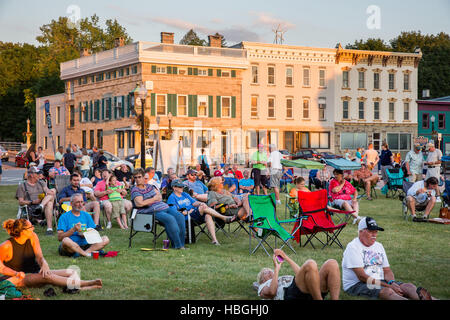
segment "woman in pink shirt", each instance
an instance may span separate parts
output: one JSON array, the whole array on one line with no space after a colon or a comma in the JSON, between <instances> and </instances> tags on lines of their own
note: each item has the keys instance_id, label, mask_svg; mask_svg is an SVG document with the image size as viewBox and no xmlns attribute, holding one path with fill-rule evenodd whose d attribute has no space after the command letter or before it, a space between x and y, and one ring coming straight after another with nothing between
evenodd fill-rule
<instances>
[{"instance_id":1,"label":"woman in pink shirt","mask_svg":"<svg viewBox=\"0 0 450 320\"><path fill-rule=\"evenodd\" d=\"M329 186L329 193L332 197L332 201L331 205L345 211L354 211L350 214L354 217L353 224L362 219L358 216L359 206L357 200L358 193L351 183L344 179L342 170L336 169L333 172L335 178L331 180Z\"/></svg>"}]
</instances>

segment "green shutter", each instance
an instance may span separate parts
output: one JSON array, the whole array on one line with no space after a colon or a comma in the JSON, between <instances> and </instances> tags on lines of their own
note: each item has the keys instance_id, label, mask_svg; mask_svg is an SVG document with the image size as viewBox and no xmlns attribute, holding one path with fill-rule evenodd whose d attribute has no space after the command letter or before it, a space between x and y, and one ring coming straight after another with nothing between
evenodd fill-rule
<instances>
[{"instance_id":1,"label":"green shutter","mask_svg":"<svg viewBox=\"0 0 450 320\"><path fill-rule=\"evenodd\" d=\"M106 99L102 98L102 107L101 111L100 120L104 120L105 110L105 100Z\"/></svg>"},{"instance_id":2,"label":"green shutter","mask_svg":"<svg viewBox=\"0 0 450 320\"><path fill-rule=\"evenodd\" d=\"M89 114L89 121L93 121L93 110L92 105L90 108L87 102L86 103L86 109Z\"/></svg>"},{"instance_id":3,"label":"green shutter","mask_svg":"<svg viewBox=\"0 0 450 320\"><path fill-rule=\"evenodd\" d=\"M209 118L210 116L211 118L215 115L213 115L213 96L209 96L208 99L209 114Z\"/></svg>"},{"instance_id":4,"label":"green shutter","mask_svg":"<svg viewBox=\"0 0 450 320\"><path fill-rule=\"evenodd\" d=\"M177 95L175 94L169 94L167 95L168 103L168 113L171 112L173 116L176 116L177 114L177 110L176 99Z\"/></svg>"},{"instance_id":5,"label":"green shutter","mask_svg":"<svg viewBox=\"0 0 450 320\"><path fill-rule=\"evenodd\" d=\"M151 116L155 116L156 114L156 95L155 93L151 93Z\"/></svg>"},{"instance_id":6,"label":"green shutter","mask_svg":"<svg viewBox=\"0 0 450 320\"><path fill-rule=\"evenodd\" d=\"M125 117L125 96L121 96L121 100L122 104L120 111L120 117L123 118Z\"/></svg>"},{"instance_id":7,"label":"green shutter","mask_svg":"<svg viewBox=\"0 0 450 320\"><path fill-rule=\"evenodd\" d=\"M189 117L193 117L194 112L193 111L193 97L194 96L190 95L188 97L188 115Z\"/></svg>"},{"instance_id":8,"label":"green shutter","mask_svg":"<svg viewBox=\"0 0 450 320\"><path fill-rule=\"evenodd\" d=\"M87 108L87 104L85 110L86 110L85 115L84 121L87 122L89 121L89 115L88 110L90 109Z\"/></svg>"},{"instance_id":9,"label":"green shutter","mask_svg":"<svg viewBox=\"0 0 450 320\"><path fill-rule=\"evenodd\" d=\"M94 103L96 110L97 115L97 119L95 120L100 120L100 102L99 100L95 100L95 103Z\"/></svg>"},{"instance_id":10,"label":"green shutter","mask_svg":"<svg viewBox=\"0 0 450 320\"><path fill-rule=\"evenodd\" d=\"M234 78L236 77L236 71L235 70L231 70L231 77Z\"/></svg>"},{"instance_id":11,"label":"green shutter","mask_svg":"<svg viewBox=\"0 0 450 320\"><path fill-rule=\"evenodd\" d=\"M117 111L117 97L114 97L114 98L113 102L114 100L113 109L114 109L113 112L113 119L117 119L118 118Z\"/></svg>"},{"instance_id":12,"label":"green shutter","mask_svg":"<svg viewBox=\"0 0 450 320\"><path fill-rule=\"evenodd\" d=\"M193 95L193 117L197 117L198 115L198 104L197 97L198 97L197 95Z\"/></svg>"},{"instance_id":13,"label":"green shutter","mask_svg":"<svg viewBox=\"0 0 450 320\"><path fill-rule=\"evenodd\" d=\"M217 77L221 77L221 69L217 69Z\"/></svg>"},{"instance_id":14,"label":"green shutter","mask_svg":"<svg viewBox=\"0 0 450 320\"><path fill-rule=\"evenodd\" d=\"M151 73L156 73L156 65L152 65L151 68Z\"/></svg>"},{"instance_id":15,"label":"green shutter","mask_svg":"<svg viewBox=\"0 0 450 320\"><path fill-rule=\"evenodd\" d=\"M93 107L92 100L88 102L86 102L86 110L89 105L89 108L93 109ZM93 112L94 114L94 111Z\"/></svg>"},{"instance_id":16,"label":"green shutter","mask_svg":"<svg viewBox=\"0 0 450 320\"><path fill-rule=\"evenodd\" d=\"M171 66L167 66L167 74L172 74L172 67Z\"/></svg>"},{"instance_id":17,"label":"green shutter","mask_svg":"<svg viewBox=\"0 0 450 320\"><path fill-rule=\"evenodd\" d=\"M198 68L194 68L193 70L193 74L196 75L198 75Z\"/></svg>"},{"instance_id":18,"label":"green shutter","mask_svg":"<svg viewBox=\"0 0 450 320\"><path fill-rule=\"evenodd\" d=\"M131 99L130 95L127 95L127 117L130 117L131 113Z\"/></svg>"},{"instance_id":19,"label":"green shutter","mask_svg":"<svg viewBox=\"0 0 450 320\"><path fill-rule=\"evenodd\" d=\"M236 98L237 97L233 96L231 98L231 116L232 118L236 118Z\"/></svg>"},{"instance_id":20,"label":"green shutter","mask_svg":"<svg viewBox=\"0 0 450 320\"><path fill-rule=\"evenodd\" d=\"M208 69L208 76L213 76L213 69Z\"/></svg>"},{"instance_id":21,"label":"green shutter","mask_svg":"<svg viewBox=\"0 0 450 320\"><path fill-rule=\"evenodd\" d=\"M188 75L192 75L193 74L193 70L190 66L188 69Z\"/></svg>"},{"instance_id":22,"label":"green shutter","mask_svg":"<svg viewBox=\"0 0 450 320\"><path fill-rule=\"evenodd\" d=\"M82 120L82 104L80 101L79 106L79 121L81 124Z\"/></svg>"},{"instance_id":23,"label":"green shutter","mask_svg":"<svg viewBox=\"0 0 450 320\"><path fill-rule=\"evenodd\" d=\"M112 116L112 98L108 98L107 101L107 112L108 118L106 119L111 120Z\"/></svg>"},{"instance_id":24,"label":"green shutter","mask_svg":"<svg viewBox=\"0 0 450 320\"><path fill-rule=\"evenodd\" d=\"M173 67L172 72L172 73L176 75L177 73L178 75L177 67Z\"/></svg>"},{"instance_id":25,"label":"green shutter","mask_svg":"<svg viewBox=\"0 0 450 320\"><path fill-rule=\"evenodd\" d=\"M216 114L217 118L221 118L221 96L217 96L216 99Z\"/></svg>"}]
</instances>

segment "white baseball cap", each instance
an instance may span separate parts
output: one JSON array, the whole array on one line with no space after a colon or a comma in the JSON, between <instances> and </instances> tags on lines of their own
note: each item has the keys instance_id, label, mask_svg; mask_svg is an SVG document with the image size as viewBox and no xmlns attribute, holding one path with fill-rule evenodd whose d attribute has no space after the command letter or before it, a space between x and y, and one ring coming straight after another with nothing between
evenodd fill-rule
<instances>
[{"instance_id":1,"label":"white baseball cap","mask_svg":"<svg viewBox=\"0 0 450 320\"><path fill-rule=\"evenodd\" d=\"M361 219L358 226L358 231L360 231L366 229L371 230L375 230L384 231L384 229L378 226L376 222L373 218L369 217L364 217L366 218Z\"/></svg>"}]
</instances>

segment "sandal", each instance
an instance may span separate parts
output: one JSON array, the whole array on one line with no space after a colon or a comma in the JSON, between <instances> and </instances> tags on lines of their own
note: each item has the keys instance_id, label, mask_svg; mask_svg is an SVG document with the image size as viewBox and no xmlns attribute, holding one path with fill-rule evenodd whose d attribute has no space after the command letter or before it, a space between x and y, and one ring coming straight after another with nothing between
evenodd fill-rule
<instances>
[{"instance_id":1,"label":"sandal","mask_svg":"<svg viewBox=\"0 0 450 320\"><path fill-rule=\"evenodd\" d=\"M236 215L232 215L234 216L230 216L226 217L225 222L227 224L228 224L235 221L237 217Z\"/></svg>"},{"instance_id":2,"label":"sandal","mask_svg":"<svg viewBox=\"0 0 450 320\"><path fill-rule=\"evenodd\" d=\"M431 295L428 291L428 290L422 287L418 287L416 291L416 292L418 295L420 300L432 300Z\"/></svg>"}]
</instances>

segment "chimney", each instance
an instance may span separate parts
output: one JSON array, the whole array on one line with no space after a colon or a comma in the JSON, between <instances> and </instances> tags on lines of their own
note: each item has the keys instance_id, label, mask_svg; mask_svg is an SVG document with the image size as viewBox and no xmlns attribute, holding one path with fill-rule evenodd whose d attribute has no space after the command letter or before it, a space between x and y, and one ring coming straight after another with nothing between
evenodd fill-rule
<instances>
[{"instance_id":1,"label":"chimney","mask_svg":"<svg viewBox=\"0 0 450 320\"><path fill-rule=\"evenodd\" d=\"M170 44L174 44L174 33L166 32L161 32L161 43Z\"/></svg>"},{"instance_id":2,"label":"chimney","mask_svg":"<svg viewBox=\"0 0 450 320\"><path fill-rule=\"evenodd\" d=\"M80 57L83 57L90 56L90 53L88 48L83 48L80 52Z\"/></svg>"},{"instance_id":3,"label":"chimney","mask_svg":"<svg viewBox=\"0 0 450 320\"><path fill-rule=\"evenodd\" d=\"M119 47L124 46L125 42L124 43L124 38L122 37L117 37L119 38L115 38L114 41L114 47Z\"/></svg>"},{"instance_id":4,"label":"chimney","mask_svg":"<svg viewBox=\"0 0 450 320\"><path fill-rule=\"evenodd\" d=\"M209 46L212 47L216 47L221 48L222 46L222 36L216 33L215 35L210 35L208 36L209 42Z\"/></svg>"}]
</instances>

